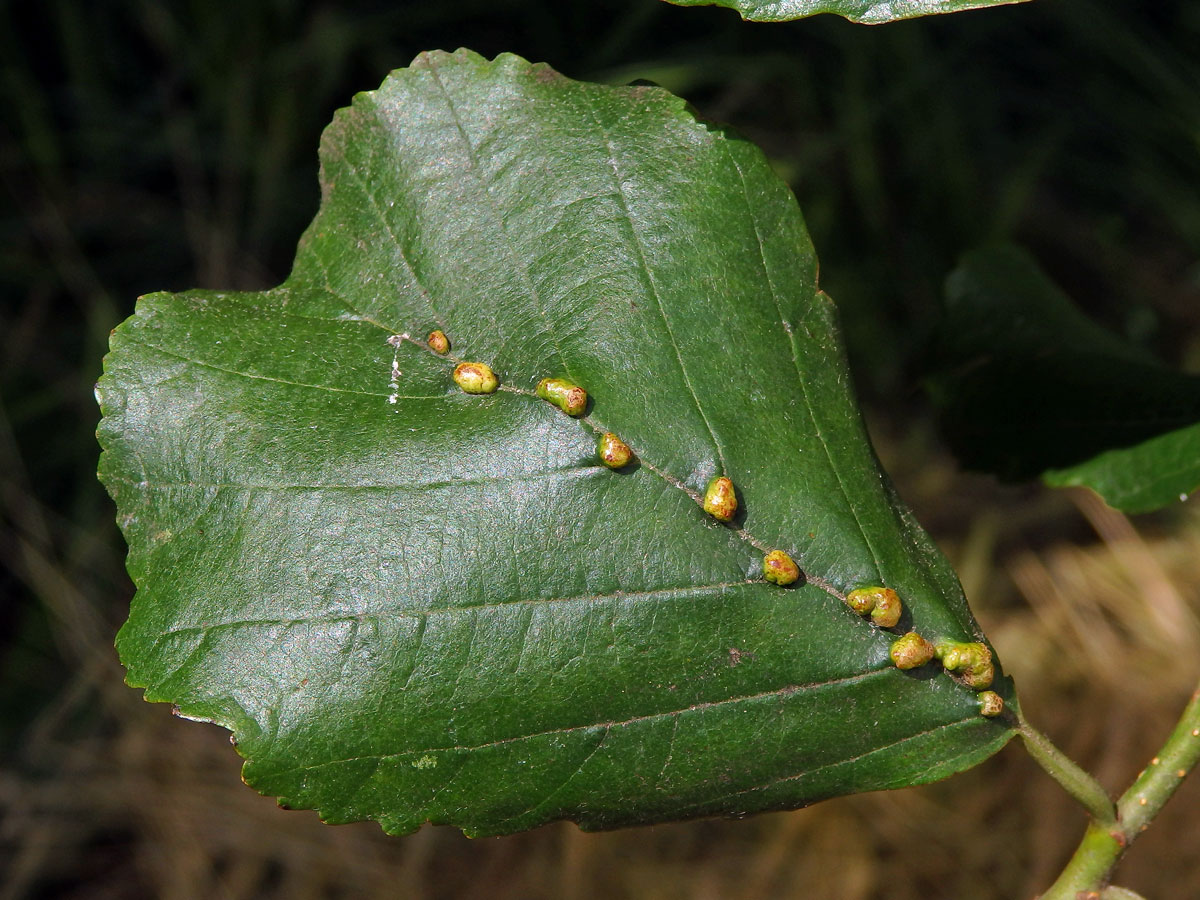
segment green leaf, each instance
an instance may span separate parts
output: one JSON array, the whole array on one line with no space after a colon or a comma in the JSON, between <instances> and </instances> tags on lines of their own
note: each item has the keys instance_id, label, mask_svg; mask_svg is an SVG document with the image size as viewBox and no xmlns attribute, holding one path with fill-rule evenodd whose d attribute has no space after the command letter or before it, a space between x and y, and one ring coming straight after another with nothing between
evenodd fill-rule
<instances>
[{"instance_id":1,"label":"green leaf","mask_svg":"<svg viewBox=\"0 0 1200 900\"><path fill-rule=\"evenodd\" d=\"M1013 479L1040 477L1053 486L1087 485L1111 505L1126 512L1144 512L1179 501L1200 486L1200 377L1170 370L1089 320L1040 270L1029 254L1011 246L997 246L970 253L947 281L946 312L938 342L941 371L931 384L942 407L943 427L951 446L965 465Z\"/></svg>"},{"instance_id":2,"label":"green leaf","mask_svg":"<svg viewBox=\"0 0 1200 900\"><path fill-rule=\"evenodd\" d=\"M1144 441L1131 447L1106 451L1076 466L1048 470L1043 476L1045 482L1054 487L1086 486L1098 493L1110 506L1129 513L1149 512L1187 499L1200 485L1200 423Z\"/></svg>"},{"instance_id":3,"label":"green leaf","mask_svg":"<svg viewBox=\"0 0 1200 900\"><path fill-rule=\"evenodd\" d=\"M838 794L930 782L980 762L1013 735L1007 721L980 718L975 695L932 665L903 674L889 663L891 635L850 612L838 595L869 583L895 587L908 606L902 623L934 639L980 639L953 573L893 494L874 457L852 399L831 303L816 288L816 261L795 200L754 146L694 120L682 101L657 88L582 84L508 54L491 62L465 51L424 55L337 114L321 143L323 202L284 285L258 294L208 291L148 295L114 335L101 384L101 476L117 503L138 595L117 643L131 686L234 731L248 784L337 823L369 817L400 833L431 819L477 834L507 833L566 816L590 828L799 806ZM573 419L532 393L545 376L568 379L590 391L590 414ZM717 473L734 479L742 507L728 527L701 511L701 491ZM450 377L456 360L486 361L502 380L496 394L466 395ZM763 551L782 547L804 567L808 582L782 589L763 580ZM636 462L616 471L598 463L596 434L610 430L634 448ZM434 328L450 337L448 357L422 345ZM996 685L1014 703L1009 680Z\"/></svg>"},{"instance_id":4,"label":"green leaf","mask_svg":"<svg viewBox=\"0 0 1200 900\"><path fill-rule=\"evenodd\" d=\"M715 5L736 9L745 20L769 22L788 21L824 13L840 15L851 21L867 24L877 24L929 15L956 12L1012 4L1024 0L667 0L678 6L700 6Z\"/></svg>"}]
</instances>

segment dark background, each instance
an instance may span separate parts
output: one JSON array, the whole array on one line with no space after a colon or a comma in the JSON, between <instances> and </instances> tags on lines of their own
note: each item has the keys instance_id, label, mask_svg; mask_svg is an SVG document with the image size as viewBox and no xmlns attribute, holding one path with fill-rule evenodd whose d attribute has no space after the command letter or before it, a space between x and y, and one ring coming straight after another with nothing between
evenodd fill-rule
<instances>
[{"instance_id":1,"label":"dark background","mask_svg":"<svg viewBox=\"0 0 1200 900\"><path fill-rule=\"evenodd\" d=\"M1192 503L1130 523L1085 495L1006 485L958 471L939 442L921 385L944 278L962 252L998 237L1021 242L1094 318L1174 365L1200 372L1200 5L1187 2L1053 0L868 28L827 16L786 24L744 24L728 9L679 9L656 0L395 2L16 0L0 4L0 853L0 897L150 897L1025 897L1046 886L1078 837L1085 819L1015 746L970 773L929 788L835 801L802 812L587 836L562 823L514 838L470 842L448 828L388 839L373 824L324 828L310 812L284 812L237 783L238 760L219 729L177 721L124 686L111 644L131 597L112 505L95 479L97 410L91 392L110 331L149 290L268 287L287 276L297 237L317 209L317 137L335 110L425 49L509 50L589 81L655 80L760 143L797 193L822 261L822 282L841 307L857 384L881 455L905 496L957 565L980 617L1022 690L1026 713L1114 789L1123 788L1163 739L1199 669L1200 516ZM1160 898L1200 896L1200 803L1193 783L1134 851L1123 873L1131 886Z\"/></svg>"}]
</instances>

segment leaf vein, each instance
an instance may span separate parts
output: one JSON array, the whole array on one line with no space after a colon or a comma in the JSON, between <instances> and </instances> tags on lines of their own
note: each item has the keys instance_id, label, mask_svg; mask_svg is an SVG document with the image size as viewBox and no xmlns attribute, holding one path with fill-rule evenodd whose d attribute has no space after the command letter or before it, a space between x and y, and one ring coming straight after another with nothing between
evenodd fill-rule
<instances>
[{"instance_id":1,"label":"leaf vein","mask_svg":"<svg viewBox=\"0 0 1200 900\"><path fill-rule=\"evenodd\" d=\"M795 335L784 317L778 290L767 261L764 243L757 216L750 201L748 185L743 171L726 142L719 142L738 174L742 189L742 195L749 217L754 229L761 267L783 331L790 346L791 357L797 378L814 431L856 526L875 564L876 574L880 574L881 567L879 559L856 508L838 465L828 445L811 398L799 361Z\"/></svg>"},{"instance_id":2,"label":"leaf vein","mask_svg":"<svg viewBox=\"0 0 1200 900\"><path fill-rule=\"evenodd\" d=\"M887 751L946 729L965 725L978 725L980 717L976 715L971 717L940 724L930 729L906 736L883 746L873 748L857 756L839 760L801 772L772 779L758 785L708 798L704 801L684 807L679 812L685 815L691 811L705 808L713 804L761 792L780 784L807 778L824 771L859 762L873 755ZM922 772L928 772L942 764L942 760Z\"/></svg>"},{"instance_id":3,"label":"leaf vein","mask_svg":"<svg viewBox=\"0 0 1200 900\"><path fill-rule=\"evenodd\" d=\"M631 245L636 252L639 262L639 267L651 295L654 299L676 357L684 383L711 438L719 462L723 472L728 468L720 442L701 404L688 373L673 329L661 298L660 293L649 265L642 242L633 223L633 218L625 193L616 159L616 149L608 132L593 108L589 98L587 108L602 137L614 184L614 194L624 215L621 220L628 233Z\"/></svg>"},{"instance_id":4,"label":"leaf vein","mask_svg":"<svg viewBox=\"0 0 1200 900\"><path fill-rule=\"evenodd\" d=\"M272 376L240 371L221 366L192 357L180 352L171 350L125 333L123 338L130 342L170 357L201 367L252 380L261 380L289 386L372 397L387 398L387 394L334 387L329 385L292 381ZM431 400L442 399L450 395L439 395L435 396L421 396L404 398L418 400L427 399Z\"/></svg>"},{"instance_id":5,"label":"leaf vein","mask_svg":"<svg viewBox=\"0 0 1200 900\"><path fill-rule=\"evenodd\" d=\"M506 253L513 268L524 282L532 305L539 311L545 325L545 331L553 344L566 375L574 380L559 340L558 335L540 298L540 294L526 265L522 263L514 248L512 238L505 223L505 217L500 214L490 192L479 173L478 156L463 126L459 114L449 93L441 80L436 63L428 56L427 63L434 81L442 95L455 124L457 132L466 148L471 173L490 212L492 221L497 223L499 232L503 236ZM497 335L501 333L497 323Z\"/></svg>"},{"instance_id":6,"label":"leaf vein","mask_svg":"<svg viewBox=\"0 0 1200 900\"><path fill-rule=\"evenodd\" d=\"M490 486L553 478L557 476L581 477L604 472L599 465L578 466L573 465L534 472L420 483L396 484L293 483L267 484L244 482L214 482L192 481L173 482L140 480L119 476L111 476L109 480L145 489L193 488L198 489L227 489L235 491L257 491L270 492L293 491L385 491L432 490L465 486Z\"/></svg>"},{"instance_id":7,"label":"leaf vein","mask_svg":"<svg viewBox=\"0 0 1200 900\"><path fill-rule=\"evenodd\" d=\"M765 583L753 580L702 585L658 588L641 591L620 591L608 594L595 594L550 598L525 598L510 600L417 609L396 609L350 615L316 615L284 618L241 619L172 628L159 633L158 641L174 635L209 631L226 628L275 626L284 627L313 624L330 625L336 623L388 618L421 620L431 615L482 610L573 603L594 603L617 600L622 601L639 601L651 599L683 597Z\"/></svg>"},{"instance_id":8,"label":"leaf vein","mask_svg":"<svg viewBox=\"0 0 1200 900\"><path fill-rule=\"evenodd\" d=\"M852 675L799 685L793 684L753 694L697 703L681 708L633 716L628 719L568 726L504 738L475 745L455 745L413 749L383 754L370 754L324 761L305 766L296 766L271 773L277 777L283 775L314 770L358 761L380 759L397 759L423 753L469 753L545 737L603 729L610 730L671 717L704 712L710 709L770 699L784 698L801 693L851 685L892 672L894 668L890 664L886 667Z\"/></svg>"}]
</instances>

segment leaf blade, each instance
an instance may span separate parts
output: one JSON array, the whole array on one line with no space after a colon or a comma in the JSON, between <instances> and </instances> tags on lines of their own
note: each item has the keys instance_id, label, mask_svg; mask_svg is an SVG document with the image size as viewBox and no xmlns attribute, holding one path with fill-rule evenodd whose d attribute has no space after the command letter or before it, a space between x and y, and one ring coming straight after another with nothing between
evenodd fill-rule
<instances>
[{"instance_id":1,"label":"leaf blade","mask_svg":"<svg viewBox=\"0 0 1200 900\"><path fill-rule=\"evenodd\" d=\"M747 21L774 22L788 21L820 14L837 14L853 22L865 24L877 24L930 15L951 13L1018 3L1025 0L667 0L678 6L697 6L718 5L735 9Z\"/></svg>"},{"instance_id":2,"label":"leaf blade","mask_svg":"<svg viewBox=\"0 0 1200 900\"><path fill-rule=\"evenodd\" d=\"M337 115L322 142L323 203L284 286L258 294L151 295L115 334L102 383L102 477L119 505L139 594L117 644L134 686L235 731L249 784L338 822L369 817L400 833L431 819L492 835L566 816L592 827L799 805L832 795L938 778L996 751L1013 733L1004 723L980 719L973 695L942 674L902 675L888 661L889 636L848 612L837 593L878 578L902 590L923 632L962 640L979 636L953 574L896 500L877 466L853 404L830 302L816 291L816 260L794 200L754 147L697 122L665 91L580 85L512 56L490 62L462 53L425 56ZM697 494L717 471L733 472L744 501L744 518L728 529L701 513ZM542 375L564 375L589 388L594 406L586 420L569 419L529 393ZM761 581L761 553L769 543L793 552L810 581L785 591ZM456 358L486 360L503 379L499 393L462 395L447 376ZM595 462L595 432L614 429L636 449L638 464L616 473ZM437 325L451 337L451 357L429 353L416 338Z\"/></svg>"}]
</instances>

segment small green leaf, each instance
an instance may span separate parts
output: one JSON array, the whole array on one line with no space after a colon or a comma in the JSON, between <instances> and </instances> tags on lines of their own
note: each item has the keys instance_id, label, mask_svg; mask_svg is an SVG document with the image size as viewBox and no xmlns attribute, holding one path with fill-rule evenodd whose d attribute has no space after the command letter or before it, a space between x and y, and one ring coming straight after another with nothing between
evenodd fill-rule
<instances>
[{"instance_id":1,"label":"small green leaf","mask_svg":"<svg viewBox=\"0 0 1200 900\"><path fill-rule=\"evenodd\" d=\"M116 501L138 592L117 644L131 684L189 716L233 729L249 785L337 822L371 818L400 833L431 819L483 835L512 832L565 816L592 828L793 807L840 794L930 782L976 764L1014 734L1006 722L981 718L975 694L942 672L917 678L892 666L889 635L849 612L841 598L855 584L895 585L915 626L933 639L981 640L954 575L881 476L853 401L831 304L817 288L815 258L795 200L755 146L695 120L680 100L657 88L584 85L508 54L492 62L465 51L424 55L336 115L321 144L323 207L302 239L292 275L274 291L150 294L115 332L101 383L101 476ZM592 412L570 419L534 395L547 372L588 387ZM720 525L702 511L702 491L718 473L730 473L745 501L736 525ZM500 381L495 393L464 394L450 376L462 358L486 363ZM763 579L763 553L787 546L805 575L787 591ZM638 454L618 471L600 463L596 436L618 433ZM455 356L442 357L421 337L436 329L453 336Z\"/></svg>"},{"instance_id":2,"label":"small green leaf","mask_svg":"<svg viewBox=\"0 0 1200 900\"><path fill-rule=\"evenodd\" d=\"M947 281L947 308L939 340L941 371L931 384L942 409L943 430L956 454L968 466L1016 480L1041 476L1053 486L1087 485L1111 505L1128 512L1144 512L1179 501L1200 486L1200 377L1172 371L1089 320L1041 271L1027 252L1001 245L969 254Z\"/></svg>"},{"instance_id":3,"label":"small green leaf","mask_svg":"<svg viewBox=\"0 0 1200 900\"><path fill-rule=\"evenodd\" d=\"M1075 466L1045 471L1044 482L1055 487L1084 486L1091 488L1115 508L1130 513L1149 512L1187 499L1200 485L1200 423L1143 441L1131 447L1108 450Z\"/></svg>"},{"instance_id":4,"label":"small green leaf","mask_svg":"<svg viewBox=\"0 0 1200 900\"><path fill-rule=\"evenodd\" d=\"M719 5L737 10L745 20L767 22L788 21L824 13L837 14L851 21L867 24L876 24L929 15L956 12L1017 3L1024 0L668 0L673 4L681 6Z\"/></svg>"}]
</instances>

